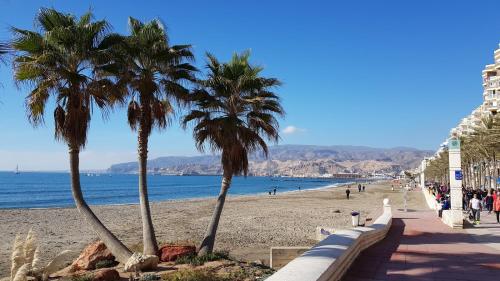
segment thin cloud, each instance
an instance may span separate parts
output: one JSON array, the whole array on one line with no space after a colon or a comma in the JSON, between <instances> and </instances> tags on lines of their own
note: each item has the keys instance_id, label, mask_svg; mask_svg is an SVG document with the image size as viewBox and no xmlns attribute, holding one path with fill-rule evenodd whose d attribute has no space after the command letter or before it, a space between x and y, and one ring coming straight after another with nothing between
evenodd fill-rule
<instances>
[{"instance_id":1,"label":"thin cloud","mask_svg":"<svg viewBox=\"0 0 500 281\"><path fill-rule=\"evenodd\" d=\"M289 135L303 132L307 131L305 129L299 128L295 126L288 126L282 130L282 133L285 134Z\"/></svg>"}]
</instances>

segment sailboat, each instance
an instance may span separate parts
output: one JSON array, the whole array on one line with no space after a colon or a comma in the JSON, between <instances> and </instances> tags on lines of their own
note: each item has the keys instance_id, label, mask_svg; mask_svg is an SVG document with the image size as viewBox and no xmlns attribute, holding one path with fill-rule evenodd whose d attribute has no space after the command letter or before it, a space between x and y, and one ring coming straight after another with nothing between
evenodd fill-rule
<instances>
[{"instance_id":1,"label":"sailboat","mask_svg":"<svg viewBox=\"0 0 500 281\"><path fill-rule=\"evenodd\" d=\"M20 174L18 165L16 165L15 174Z\"/></svg>"}]
</instances>

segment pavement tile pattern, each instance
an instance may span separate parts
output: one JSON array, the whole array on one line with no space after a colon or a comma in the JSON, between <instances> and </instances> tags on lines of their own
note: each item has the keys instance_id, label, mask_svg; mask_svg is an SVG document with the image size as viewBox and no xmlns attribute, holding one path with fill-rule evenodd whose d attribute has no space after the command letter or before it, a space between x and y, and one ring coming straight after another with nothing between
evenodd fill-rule
<instances>
[{"instance_id":1,"label":"pavement tile pattern","mask_svg":"<svg viewBox=\"0 0 500 281\"><path fill-rule=\"evenodd\" d=\"M500 229L500 225L492 222L488 224L488 230L480 234L479 239L469 231L462 229L452 229L442 223L433 210L401 212L393 209L393 224L386 238L382 241L362 252L342 280L347 281L371 281L394 280L403 281L418 280L463 281L476 280L487 281L500 280L500 250L489 246L488 243L500 243L500 236L496 235ZM488 222L492 219L488 218Z\"/></svg>"}]
</instances>

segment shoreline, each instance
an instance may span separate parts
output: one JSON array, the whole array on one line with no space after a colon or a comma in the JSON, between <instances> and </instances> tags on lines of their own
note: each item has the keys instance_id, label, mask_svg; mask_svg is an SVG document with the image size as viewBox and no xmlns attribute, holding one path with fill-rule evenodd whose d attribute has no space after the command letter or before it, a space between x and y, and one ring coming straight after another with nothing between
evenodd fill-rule
<instances>
[{"instance_id":1,"label":"shoreline","mask_svg":"<svg viewBox=\"0 0 500 281\"><path fill-rule=\"evenodd\" d=\"M344 186L357 184L359 182L344 182L346 183L329 184L324 186L316 187L306 188L299 190L290 190L279 192L279 194L284 194L309 191L322 190L333 188L339 188ZM16 207L0 208L0 212L4 210L39 210L62 209L74 209L77 207L73 205L71 206L65 206L43 207ZM180 202L185 201L208 200L215 198L211 196L202 196L200 197L182 198L174 199L170 199L154 201L150 201L150 205L157 204L167 202ZM132 206L139 205L138 201L137 203L123 203L101 204L89 204L90 207L117 206ZM258 193L240 194L229 195L234 198L239 197L266 196L270 196L265 192ZM365 181L366 184L375 184L385 180L374 180L372 181ZM301 178L295 178L298 179L303 179Z\"/></svg>"},{"instance_id":2,"label":"shoreline","mask_svg":"<svg viewBox=\"0 0 500 281\"><path fill-rule=\"evenodd\" d=\"M222 214L215 247L220 250L229 250L230 254L237 259L249 261L261 260L267 264L269 256L269 248L275 246L311 246L315 244L315 230L317 226L339 228L349 227L351 223L350 212L354 210L361 212L363 218L376 218L382 207L382 199L393 193L398 201L402 200L400 191L390 191L390 185L372 181L367 187L366 192L359 193L351 183L351 200L346 200L345 187L349 184L342 184L336 187L325 187L321 189L283 192L271 196L263 194L257 195L229 195ZM0 242L0 276L7 275L10 267L10 255L13 241L16 234L25 235L32 227L38 238L42 253L42 260L47 261L63 250L74 250L76 257L85 245L97 239L96 235L81 217L76 208L51 208L47 209L0 209L0 234L3 238ZM158 243L178 243L186 242L196 245L201 241L211 218L216 199L215 198L180 200L156 202L150 205ZM126 245L136 250L138 245L142 240L142 224L138 205L101 205L91 207L100 220Z\"/></svg>"}]
</instances>

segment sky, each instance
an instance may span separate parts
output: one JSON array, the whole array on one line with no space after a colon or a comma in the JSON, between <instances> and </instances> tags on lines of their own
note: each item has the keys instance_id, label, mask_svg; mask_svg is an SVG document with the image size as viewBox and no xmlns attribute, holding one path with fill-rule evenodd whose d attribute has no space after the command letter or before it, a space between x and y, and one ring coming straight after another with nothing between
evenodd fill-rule
<instances>
[{"instance_id":1,"label":"sky","mask_svg":"<svg viewBox=\"0 0 500 281\"><path fill-rule=\"evenodd\" d=\"M127 17L132 16L143 21L160 18L167 27L172 44L192 44L196 57L196 65L204 72L205 52L211 52L224 62L235 52L251 50L251 62L264 67L264 76L280 78L284 85L277 90L287 114L280 119L281 137L279 144L358 145L384 148L401 146L435 150L456 124L482 102L482 84L481 72L485 65L493 62L493 52L500 42L500 1L417 0L299 1L127 1L30 1L0 0L0 40L11 39L10 26L34 30L33 20L40 7L52 7L78 16L91 9L96 19L107 19L115 32L127 34ZM30 90L27 86L15 86L10 63L0 66L0 170L12 170L18 165L21 170L68 170L67 146L54 140L52 111L47 112L45 126L34 128L28 123L24 107L24 99ZM116 108L106 121L97 114L93 117L86 147L81 156L81 169L104 169L113 163L136 160L136 136L126 124L126 110ZM150 158L172 155L197 155L190 129L182 130L177 121L167 130L151 134L149 150Z\"/></svg>"}]
</instances>

